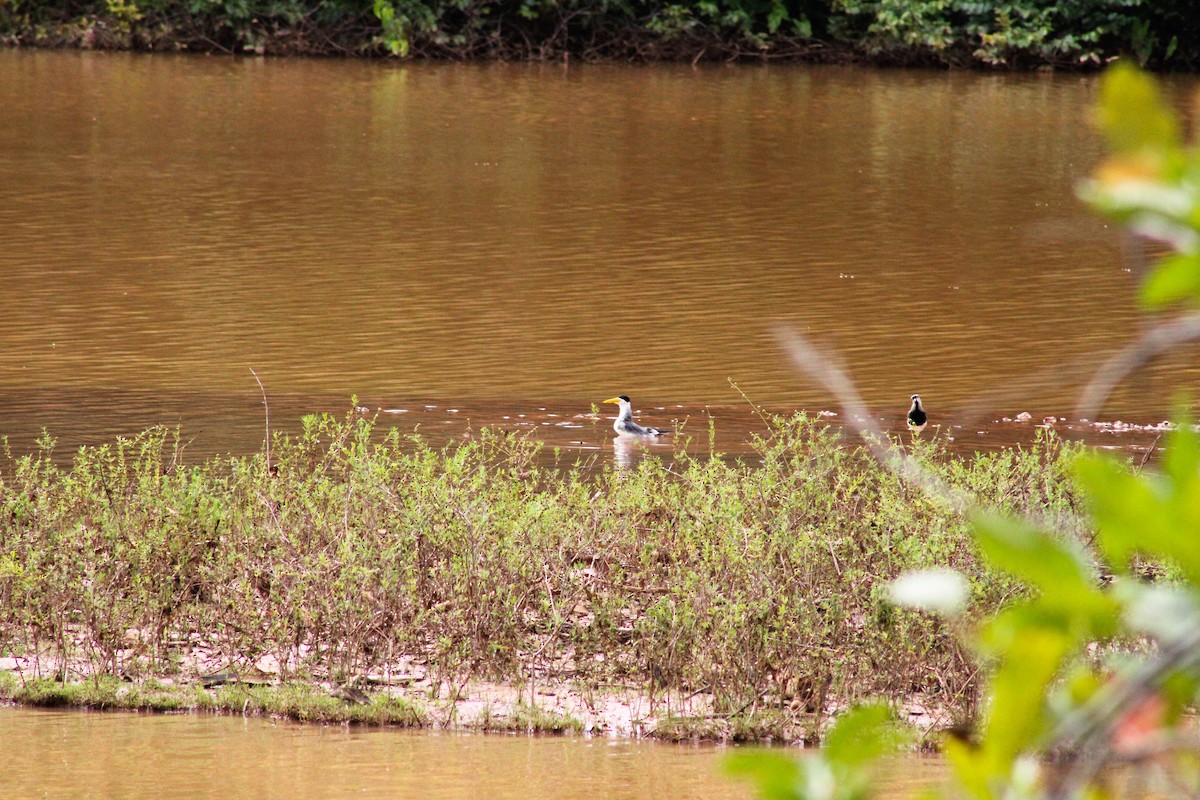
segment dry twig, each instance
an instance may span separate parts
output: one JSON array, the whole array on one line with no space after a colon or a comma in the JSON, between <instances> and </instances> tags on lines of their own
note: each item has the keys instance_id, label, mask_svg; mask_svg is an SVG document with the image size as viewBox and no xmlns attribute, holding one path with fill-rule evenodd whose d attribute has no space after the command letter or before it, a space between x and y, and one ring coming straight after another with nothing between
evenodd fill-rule
<instances>
[{"instance_id":1,"label":"dry twig","mask_svg":"<svg viewBox=\"0 0 1200 800\"><path fill-rule=\"evenodd\" d=\"M1153 327L1135 342L1113 355L1101 366L1085 389L1078 404L1078 414L1090 420L1098 412L1109 395L1121 381L1148 363L1172 348L1185 343L1200 341L1200 313L1191 313Z\"/></svg>"}]
</instances>

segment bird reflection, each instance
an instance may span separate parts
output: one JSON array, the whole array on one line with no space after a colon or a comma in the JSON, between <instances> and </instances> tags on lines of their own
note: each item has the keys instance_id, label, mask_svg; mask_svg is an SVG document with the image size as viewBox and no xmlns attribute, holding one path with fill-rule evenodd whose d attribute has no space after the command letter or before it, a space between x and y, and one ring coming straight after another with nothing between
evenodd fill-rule
<instances>
[{"instance_id":1,"label":"bird reflection","mask_svg":"<svg viewBox=\"0 0 1200 800\"><path fill-rule=\"evenodd\" d=\"M612 441L614 453L614 462L617 468L622 469L632 468L641 457L644 451L641 443L638 439L626 436L615 436Z\"/></svg>"}]
</instances>

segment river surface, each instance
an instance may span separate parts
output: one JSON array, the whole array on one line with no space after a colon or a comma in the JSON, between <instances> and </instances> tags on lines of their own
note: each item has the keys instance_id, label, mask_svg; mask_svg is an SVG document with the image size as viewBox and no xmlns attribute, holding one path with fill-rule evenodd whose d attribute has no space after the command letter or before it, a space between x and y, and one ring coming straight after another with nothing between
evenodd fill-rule
<instances>
[{"instance_id":1,"label":"river surface","mask_svg":"<svg viewBox=\"0 0 1200 800\"><path fill-rule=\"evenodd\" d=\"M381 798L571 800L748 800L754 795L748 785L725 778L720 765L726 748L580 738L414 733L405 730L295 724L268 720L190 715L146 715L42 710L0 707L0 788L6 797L112 800L148 799L297 800L358 797ZM915 789L945 775L943 763L935 759L912 758L891 765L883 799L913 796Z\"/></svg>"},{"instance_id":2,"label":"river surface","mask_svg":"<svg viewBox=\"0 0 1200 800\"><path fill-rule=\"evenodd\" d=\"M349 410L351 396L390 423L449 440L485 423L532 431L555 445L612 457L607 418L583 417L604 398L628 393L648 425L683 420L702 439L714 415L721 447L736 450L758 422L744 396L771 409L838 410L834 399L791 366L776 333L786 325L841 355L867 401L887 426L901 428L909 394L920 391L935 423L967 449L1030 440L1034 426L1000 422L1021 412L1070 419L1080 435L1106 441L1071 411L1085 375L1139 329L1129 248L1075 199L1073 190L1102 154L1087 118L1099 86L1094 76L891 71L799 66L447 65L3 50L0 54L0 431L22 453L46 427L64 452L157 424L181 425L194 457L257 450L263 439L262 379L274 429L293 429L304 412ZM1112 397L1101 418L1153 424L1167 416L1176 390L1200 388L1200 369L1191 351L1144 371ZM1178 78L1170 89L1183 98L1192 79Z\"/></svg>"},{"instance_id":3,"label":"river surface","mask_svg":"<svg viewBox=\"0 0 1200 800\"><path fill-rule=\"evenodd\" d=\"M1148 447L1157 433L1117 434L1071 411L1087 373L1138 333L1133 248L1079 205L1072 192L1102 154L1087 114L1099 88L1095 77L747 66L412 65L374 62L0 51L0 432L21 453L47 428L63 452L160 424L181 426L194 457L257 450L263 439L262 379L274 429L294 430L302 413L350 410L352 397L384 421L449 442L486 423L529 432L571 452L626 461L594 403L628 393L648 424L680 422L702 442L714 416L721 448L737 452L760 423L745 398L774 410L838 411L836 400L791 366L777 332L790 327L838 354L885 426L900 429L910 393L922 393L938 434L967 450L1030 440L1046 416L1073 435L1113 447ZM720 751L604 740L453 736L209 717L70 713L0 708L0 788L9 797L125 797L746 798L749 791L718 776ZM1200 367L1190 351L1141 372L1111 398L1100 418L1147 424L1166 418L1177 390L1200 390ZM1170 88L1183 106L1193 79L1175 78Z\"/></svg>"}]
</instances>

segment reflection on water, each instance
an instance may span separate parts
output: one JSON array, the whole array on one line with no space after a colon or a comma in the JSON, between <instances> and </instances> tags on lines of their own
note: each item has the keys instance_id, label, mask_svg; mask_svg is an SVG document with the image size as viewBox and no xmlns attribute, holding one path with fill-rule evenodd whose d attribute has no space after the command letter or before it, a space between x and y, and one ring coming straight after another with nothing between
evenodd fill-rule
<instances>
[{"instance_id":1,"label":"reflection on water","mask_svg":"<svg viewBox=\"0 0 1200 800\"><path fill-rule=\"evenodd\" d=\"M749 787L722 776L719 763L726 749L598 739L433 734L339 726L298 725L264 720L183 715L166 716L0 708L0 782L9 797L122 798L254 800L336 798L355 796L447 800L486 798L650 800L750 800ZM884 800L911 796L917 786L937 779L945 772L940 761L915 758L896 764Z\"/></svg>"},{"instance_id":2,"label":"reflection on water","mask_svg":"<svg viewBox=\"0 0 1200 800\"><path fill-rule=\"evenodd\" d=\"M261 442L261 405L251 366L277 403L272 419L293 426L300 411L346 408L353 394L367 407L486 404L504 412L477 425L541 407L572 415L617 392L692 410L741 402L730 380L756 402L817 411L832 401L791 369L774 338L775 325L791 325L842 354L870 404L891 415L916 391L947 418L979 397L993 397L983 422L1022 411L1062 416L1081 380L1064 367L1090 364L1130 336L1135 324L1132 285L1114 235L1080 209L1071 188L1096 160L1100 146L1085 121L1097 82L1090 76L969 74L786 67L427 65L0 51L0 232L0 420L21 449L46 425L69 446L158 423L184 423L195 453L251 449ZM1161 419L1175 387L1197 387L1197 365L1182 357L1137 379L1105 411L1109 418Z\"/></svg>"},{"instance_id":3,"label":"reflection on water","mask_svg":"<svg viewBox=\"0 0 1200 800\"><path fill-rule=\"evenodd\" d=\"M10 797L201 799L338 798L353 796L438 799L513 798L528 800L585 798L730 800L752 796L745 786L728 781L718 772L722 750L586 739L434 734L337 726L304 726L277 722L196 716L161 716L114 713L63 712L0 708L0 763L4 767L1 783Z\"/></svg>"},{"instance_id":4,"label":"reflection on water","mask_svg":"<svg viewBox=\"0 0 1200 800\"><path fill-rule=\"evenodd\" d=\"M612 439L613 461L616 466L622 468L629 468L635 466L647 452L654 452L656 443L640 438L625 436L616 436ZM670 453L670 448L666 447L667 452Z\"/></svg>"},{"instance_id":5,"label":"reflection on water","mask_svg":"<svg viewBox=\"0 0 1200 800\"><path fill-rule=\"evenodd\" d=\"M629 468L633 466L635 462L635 451L641 452L644 446L642 442L634 442L629 437L617 436L612 440L613 452L613 461L616 466L620 468Z\"/></svg>"}]
</instances>

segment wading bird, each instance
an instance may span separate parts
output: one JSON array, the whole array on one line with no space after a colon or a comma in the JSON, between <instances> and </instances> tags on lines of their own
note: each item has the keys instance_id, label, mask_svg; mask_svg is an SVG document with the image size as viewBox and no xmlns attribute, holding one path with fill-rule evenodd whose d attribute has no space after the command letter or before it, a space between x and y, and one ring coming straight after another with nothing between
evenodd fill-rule
<instances>
[{"instance_id":1,"label":"wading bird","mask_svg":"<svg viewBox=\"0 0 1200 800\"><path fill-rule=\"evenodd\" d=\"M619 405L620 409L619 414L614 423L614 429L619 435L632 436L657 436L670 434L671 430L645 427L633 422L631 402L628 396L621 395L604 401L606 403L614 403Z\"/></svg>"},{"instance_id":2,"label":"wading bird","mask_svg":"<svg viewBox=\"0 0 1200 800\"><path fill-rule=\"evenodd\" d=\"M920 395L914 393L911 397L912 404L907 416L907 423L910 429L915 432L919 432L925 428L927 421L927 415L921 403Z\"/></svg>"}]
</instances>

